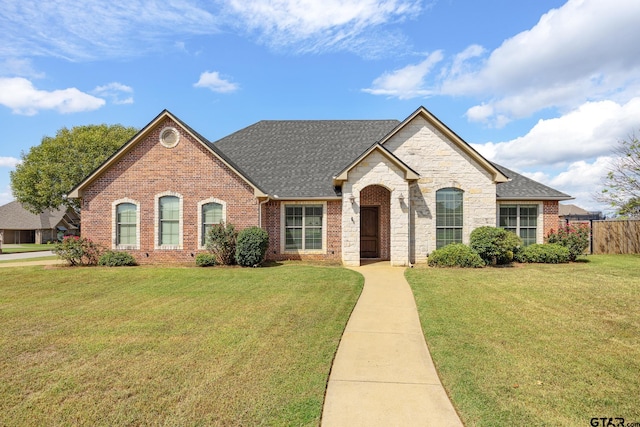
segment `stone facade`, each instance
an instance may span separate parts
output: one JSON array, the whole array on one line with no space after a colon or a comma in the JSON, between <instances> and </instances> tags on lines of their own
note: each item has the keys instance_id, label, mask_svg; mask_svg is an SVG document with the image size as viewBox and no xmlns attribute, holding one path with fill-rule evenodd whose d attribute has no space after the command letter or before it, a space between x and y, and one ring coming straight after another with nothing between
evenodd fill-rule
<instances>
[{"instance_id":1,"label":"stone facade","mask_svg":"<svg viewBox=\"0 0 640 427\"><path fill-rule=\"evenodd\" d=\"M411 262L425 262L429 253L436 249L436 192L441 189L454 188L463 190L463 242L468 244L468 237L472 230L478 227L487 225L496 226L496 187L490 174L480 166L477 162L441 133L431 124L421 116L417 116L388 141L383 146L390 151L422 176L417 182L411 184Z\"/></svg>"}]
</instances>

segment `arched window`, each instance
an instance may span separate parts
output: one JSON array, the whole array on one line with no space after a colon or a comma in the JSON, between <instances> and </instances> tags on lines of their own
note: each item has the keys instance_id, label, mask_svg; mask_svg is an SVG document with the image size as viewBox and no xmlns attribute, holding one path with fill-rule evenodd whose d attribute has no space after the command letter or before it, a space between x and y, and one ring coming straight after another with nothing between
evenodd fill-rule
<instances>
[{"instance_id":1,"label":"arched window","mask_svg":"<svg viewBox=\"0 0 640 427\"><path fill-rule=\"evenodd\" d=\"M208 230L215 224L220 224L223 220L223 206L219 203L212 202L203 204L201 208L201 217L202 221L201 226L201 246L205 247L206 241L206 237Z\"/></svg>"},{"instance_id":2,"label":"arched window","mask_svg":"<svg viewBox=\"0 0 640 427\"><path fill-rule=\"evenodd\" d=\"M162 247L163 245L174 246L178 246L180 243L179 233L180 229L180 198L175 196L164 196L159 199L159 243Z\"/></svg>"},{"instance_id":3,"label":"arched window","mask_svg":"<svg viewBox=\"0 0 640 427\"><path fill-rule=\"evenodd\" d=\"M132 203L121 203L116 206L116 245L121 246L137 246L137 206Z\"/></svg>"},{"instance_id":4,"label":"arched window","mask_svg":"<svg viewBox=\"0 0 640 427\"><path fill-rule=\"evenodd\" d=\"M463 191L455 188L447 188L436 191L436 248L440 248L452 243L462 243L463 211Z\"/></svg>"}]
</instances>

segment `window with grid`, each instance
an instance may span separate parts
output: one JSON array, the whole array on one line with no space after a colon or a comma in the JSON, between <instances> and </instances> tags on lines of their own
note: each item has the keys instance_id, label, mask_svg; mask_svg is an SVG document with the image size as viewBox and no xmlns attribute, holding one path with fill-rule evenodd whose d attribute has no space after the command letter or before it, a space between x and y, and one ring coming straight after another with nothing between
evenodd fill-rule
<instances>
[{"instance_id":1,"label":"window with grid","mask_svg":"<svg viewBox=\"0 0 640 427\"><path fill-rule=\"evenodd\" d=\"M290 250L322 250L322 233L323 207L314 205L290 205L285 207L285 249Z\"/></svg>"},{"instance_id":2,"label":"window with grid","mask_svg":"<svg viewBox=\"0 0 640 427\"><path fill-rule=\"evenodd\" d=\"M520 236L523 240L523 245L526 246L536 243L538 211L538 205L500 205L499 214L499 227L513 232Z\"/></svg>"},{"instance_id":3,"label":"window with grid","mask_svg":"<svg viewBox=\"0 0 640 427\"><path fill-rule=\"evenodd\" d=\"M440 189L436 193L436 248L440 248L452 243L462 243L463 211L463 191L455 188Z\"/></svg>"},{"instance_id":4,"label":"window with grid","mask_svg":"<svg viewBox=\"0 0 640 427\"><path fill-rule=\"evenodd\" d=\"M135 246L137 242L137 208L135 204L129 203L122 203L117 205L116 210L116 245L120 245Z\"/></svg>"},{"instance_id":5,"label":"window with grid","mask_svg":"<svg viewBox=\"0 0 640 427\"><path fill-rule=\"evenodd\" d=\"M223 218L223 212L222 205L218 203L213 202L202 205L202 228L201 245L205 246L206 239L207 233L211 228L214 224L218 224L222 222Z\"/></svg>"},{"instance_id":6,"label":"window with grid","mask_svg":"<svg viewBox=\"0 0 640 427\"><path fill-rule=\"evenodd\" d=\"M175 246L179 245L179 197L173 196L164 196L159 199L160 222L159 227L160 231L159 240L159 245L168 245Z\"/></svg>"}]
</instances>

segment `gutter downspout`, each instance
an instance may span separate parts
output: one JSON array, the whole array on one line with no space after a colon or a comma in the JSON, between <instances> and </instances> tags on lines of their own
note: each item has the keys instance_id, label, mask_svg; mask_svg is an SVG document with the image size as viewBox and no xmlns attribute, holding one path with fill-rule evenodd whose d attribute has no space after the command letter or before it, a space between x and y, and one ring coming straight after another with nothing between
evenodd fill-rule
<instances>
[{"instance_id":1,"label":"gutter downspout","mask_svg":"<svg viewBox=\"0 0 640 427\"><path fill-rule=\"evenodd\" d=\"M270 201L270 197L268 195L265 200L261 202L259 202L258 212L259 214L259 227L262 228L262 206L268 202Z\"/></svg>"}]
</instances>

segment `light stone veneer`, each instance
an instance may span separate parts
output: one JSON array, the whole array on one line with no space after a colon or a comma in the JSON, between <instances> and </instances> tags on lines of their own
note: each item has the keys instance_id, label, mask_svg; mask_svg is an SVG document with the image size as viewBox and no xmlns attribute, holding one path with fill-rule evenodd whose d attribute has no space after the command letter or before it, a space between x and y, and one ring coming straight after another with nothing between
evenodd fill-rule
<instances>
[{"instance_id":1,"label":"light stone veneer","mask_svg":"<svg viewBox=\"0 0 640 427\"><path fill-rule=\"evenodd\" d=\"M477 227L496 224L496 185L493 181L492 175L421 116L417 116L384 144L386 148L420 175L419 181L407 182L402 171L375 150L348 173L348 179L343 185L343 246L342 251L344 264L350 266L359 265L360 237L359 192L368 185L381 185L391 191L391 265L425 262L428 254L436 248L436 190L453 187L463 191L463 242L468 244L471 231ZM411 230L409 231L408 203L411 211ZM402 192L406 202L401 204L397 198ZM349 199L352 193L355 198L353 207Z\"/></svg>"},{"instance_id":2,"label":"light stone veneer","mask_svg":"<svg viewBox=\"0 0 640 427\"><path fill-rule=\"evenodd\" d=\"M402 266L409 265L409 249L408 208L407 204L409 187L407 182L404 178L404 172L377 151L373 151L349 172L348 179L343 185L342 226L342 254L344 266L360 266L360 193L366 186L377 185L387 188L391 193L390 220L390 259L391 265ZM401 193L406 200L402 203L398 200ZM352 194L355 199L353 205L349 199Z\"/></svg>"}]
</instances>

